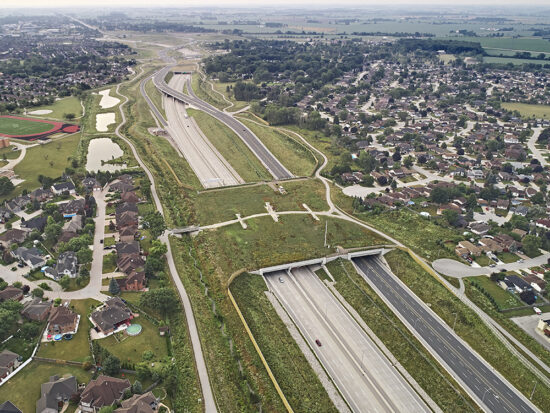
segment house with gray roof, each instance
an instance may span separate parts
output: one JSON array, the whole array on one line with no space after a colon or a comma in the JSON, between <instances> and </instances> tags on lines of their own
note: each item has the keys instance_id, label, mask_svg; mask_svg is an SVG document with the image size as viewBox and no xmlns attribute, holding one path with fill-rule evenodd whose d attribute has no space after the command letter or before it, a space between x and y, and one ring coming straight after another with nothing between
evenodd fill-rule
<instances>
[{"instance_id":1,"label":"house with gray roof","mask_svg":"<svg viewBox=\"0 0 550 413\"><path fill-rule=\"evenodd\" d=\"M105 335L109 335L116 331L119 327L129 323L133 319L133 314L121 298L117 297L113 297L106 301L104 305L90 315L90 319L94 325L95 329L99 332Z\"/></svg>"},{"instance_id":2,"label":"house with gray roof","mask_svg":"<svg viewBox=\"0 0 550 413\"><path fill-rule=\"evenodd\" d=\"M74 376L60 379L58 376L52 376L49 381L41 385L41 397L36 403L36 413L56 413L60 410L59 407L70 400L71 396L77 393L77 382Z\"/></svg>"},{"instance_id":3,"label":"house with gray roof","mask_svg":"<svg viewBox=\"0 0 550 413\"><path fill-rule=\"evenodd\" d=\"M33 248L20 247L11 252L13 257L26 264L32 269L41 267L45 265L46 261L40 250Z\"/></svg>"},{"instance_id":4,"label":"house with gray roof","mask_svg":"<svg viewBox=\"0 0 550 413\"><path fill-rule=\"evenodd\" d=\"M72 251L67 251L59 254L55 267L49 267L44 270L44 274L49 277L55 280L58 280L65 276L69 276L71 278L76 278L78 275L78 260L76 254Z\"/></svg>"},{"instance_id":5,"label":"house with gray roof","mask_svg":"<svg viewBox=\"0 0 550 413\"><path fill-rule=\"evenodd\" d=\"M5 402L1 404L0 405L0 413L22 413L22 411L18 408L10 401L9 400Z\"/></svg>"}]
</instances>

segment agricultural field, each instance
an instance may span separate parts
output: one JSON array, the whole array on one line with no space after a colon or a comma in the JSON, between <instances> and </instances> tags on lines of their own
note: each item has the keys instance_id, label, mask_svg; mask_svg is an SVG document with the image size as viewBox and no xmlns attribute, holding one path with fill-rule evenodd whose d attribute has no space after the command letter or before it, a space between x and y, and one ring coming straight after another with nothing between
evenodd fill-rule
<instances>
[{"instance_id":1,"label":"agricultural field","mask_svg":"<svg viewBox=\"0 0 550 413\"><path fill-rule=\"evenodd\" d=\"M462 41L469 41L481 44L482 47L490 49L492 54L497 53L500 49L518 51L539 52L537 53L543 52L550 53L550 42L542 38L530 37L521 37L517 38L505 37L461 37L453 39Z\"/></svg>"},{"instance_id":2,"label":"agricultural field","mask_svg":"<svg viewBox=\"0 0 550 413\"><path fill-rule=\"evenodd\" d=\"M517 103L505 102L501 104L502 108L508 110L513 111L517 111L524 117L528 118L532 118L545 119L550 118L550 105L539 105L533 104Z\"/></svg>"},{"instance_id":3,"label":"agricultural field","mask_svg":"<svg viewBox=\"0 0 550 413\"><path fill-rule=\"evenodd\" d=\"M486 63L503 64L507 64L511 63L514 65L532 64L543 65L550 65L550 61L546 60L528 59L522 59L510 57L488 56L483 56L483 62Z\"/></svg>"},{"instance_id":4,"label":"agricultural field","mask_svg":"<svg viewBox=\"0 0 550 413\"><path fill-rule=\"evenodd\" d=\"M41 122L37 122L30 120L16 118L4 117L0 117L0 135L27 135L40 134L52 130L55 126L50 123Z\"/></svg>"}]
</instances>

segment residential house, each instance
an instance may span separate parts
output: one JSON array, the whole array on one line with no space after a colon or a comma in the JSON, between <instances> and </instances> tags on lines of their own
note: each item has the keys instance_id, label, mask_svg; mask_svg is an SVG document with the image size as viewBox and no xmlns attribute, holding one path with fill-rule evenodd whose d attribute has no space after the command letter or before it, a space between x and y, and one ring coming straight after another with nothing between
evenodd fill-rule
<instances>
[{"instance_id":1,"label":"residential house","mask_svg":"<svg viewBox=\"0 0 550 413\"><path fill-rule=\"evenodd\" d=\"M3 350L0 354L0 383L10 374L21 364L21 357L17 354L8 350Z\"/></svg>"},{"instance_id":2,"label":"residential house","mask_svg":"<svg viewBox=\"0 0 550 413\"><path fill-rule=\"evenodd\" d=\"M138 241L132 241L126 243L120 242L116 244L116 251L118 255L119 258L124 256L125 255L132 255L139 254L140 250L140 246Z\"/></svg>"},{"instance_id":3,"label":"residential house","mask_svg":"<svg viewBox=\"0 0 550 413\"><path fill-rule=\"evenodd\" d=\"M540 228L542 228L546 230L550 230L550 219L540 219L536 221L536 226Z\"/></svg>"},{"instance_id":4,"label":"residential house","mask_svg":"<svg viewBox=\"0 0 550 413\"><path fill-rule=\"evenodd\" d=\"M0 207L0 223L5 223L11 219L13 215L13 213L8 209L4 207Z\"/></svg>"},{"instance_id":5,"label":"residential house","mask_svg":"<svg viewBox=\"0 0 550 413\"><path fill-rule=\"evenodd\" d=\"M138 272L132 271L127 277L116 280L119 286L122 291L140 291L146 288L147 279L143 271Z\"/></svg>"},{"instance_id":6,"label":"residential house","mask_svg":"<svg viewBox=\"0 0 550 413\"><path fill-rule=\"evenodd\" d=\"M82 199L75 199L59 205L59 210L63 215L65 217L71 217L75 215L83 215L85 211L86 200L81 198Z\"/></svg>"},{"instance_id":7,"label":"residential house","mask_svg":"<svg viewBox=\"0 0 550 413\"><path fill-rule=\"evenodd\" d=\"M469 225L469 227L472 233L479 235L484 235L490 230L490 226L487 224L483 222L474 222Z\"/></svg>"},{"instance_id":8,"label":"residential house","mask_svg":"<svg viewBox=\"0 0 550 413\"><path fill-rule=\"evenodd\" d=\"M79 233L77 232L81 231L84 225L84 217L81 215L75 215L71 217L70 221L66 222L63 227L63 231L72 232Z\"/></svg>"},{"instance_id":9,"label":"residential house","mask_svg":"<svg viewBox=\"0 0 550 413\"><path fill-rule=\"evenodd\" d=\"M139 199L137 195L133 191L130 191L122 193L120 198L122 202L127 203L139 203L140 200Z\"/></svg>"},{"instance_id":10,"label":"residential house","mask_svg":"<svg viewBox=\"0 0 550 413\"><path fill-rule=\"evenodd\" d=\"M129 274L133 271L135 271L141 268L145 265L145 261L141 257L139 254L128 254L118 259L117 260L117 267L120 271L126 273L124 274Z\"/></svg>"},{"instance_id":11,"label":"residential house","mask_svg":"<svg viewBox=\"0 0 550 413\"><path fill-rule=\"evenodd\" d=\"M36 298L26 304L21 312L24 317L34 321L42 321L46 320L50 312L51 306L52 308L52 303L48 301L43 301L38 298Z\"/></svg>"},{"instance_id":12,"label":"residential house","mask_svg":"<svg viewBox=\"0 0 550 413\"><path fill-rule=\"evenodd\" d=\"M137 226L127 226L125 227L119 231L119 238L120 242L128 243L134 241L136 237L138 230Z\"/></svg>"},{"instance_id":13,"label":"residential house","mask_svg":"<svg viewBox=\"0 0 550 413\"><path fill-rule=\"evenodd\" d=\"M485 251L489 251L495 253L499 253L503 251L504 249L502 245L501 245L492 238L480 238L479 243L483 246Z\"/></svg>"},{"instance_id":14,"label":"residential house","mask_svg":"<svg viewBox=\"0 0 550 413\"><path fill-rule=\"evenodd\" d=\"M130 211L126 211L121 213L121 214L116 216L116 226L119 230L129 226L136 227L138 226L139 220L138 215L139 217L138 212Z\"/></svg>"},{"instance_id":15,"label":"residential house","mask_svg":"<svg viewBox=\"0 0 550 413\"><path fill-rule=\"evenodd\" d=\"M505 281L508 281L513 287L515 291L519 293L532 290L532 289L531 285L522 278L518 276L514 275L510 275L505 277Z\"/></svg>"},{"instance_id":16,"label":"residential house","mask_svg":"<svg viewBox=\"0 0 550 413\"><path fill-rule=\"evenodd\" d=\"M534 275L529 275L524 278L524 280L531 286L533 290L539 293L542 293L546 288L547 282L542 279Z\"/></svg>"},{"instance_id":17,"label":"residential house","mask_svg":"<svg viewBox=\"0 0 550 413\"><path fill-rule=\"evenodd\" d=\"M76 278L78 275L78 260L76 254L72 251L68 251L61 253L58 257L57 262L55 267L49 267L45 269L44 274L49 277L55 280L59 280L64 276L68 276L71 278Z\"/></svg>"},{"instance_id":18,"label":"residential house","mask_svg":"<svg viewBox=\"0 0 550 413\"><path fill-rule=\"evenodd\" d=\"M35 230L39 232L43 232L45 227L47 223L47 218L45 217L38 216L22 222L21 226L31 231Z\"/></svg>"},{"instance_id":19,"label":"residential house","mask_svg":"<svg viewBox=\"0 0 550 413\"><path fill-rule=\"evenodd\" d=\"M521 248L521 243L517 242L515 239L510 236L506 234L499 234L494 237L494 240L498 243L503 247L504 251L509 252L515 253L517 250Z\"/></svg>"},{"instance_id":20,"label":"residential house","mask_svg":"<svg viewBox=\"0 0 550 413\"><path fill-rule=\"evenodd\" d=\"M131 388L130 380L114 378L107 376L101 375L95 380L91 380L82 393L79 406L82 413L98 413L101 408L105 406L111 406L122 400L125 391Z\"/></svg>"},{"instance_id":21,"label":"residential house","mask_svg":"<svg viewBox=\"0 0 550 413\"><path fill-rule=\"evenodd\" d=\"M522 229L517 228L513 230L512 229L512 233L519 235L521 239L526 235L527 235L527 231L522 230Z\"/></svg>"},{"instance_id":22,"label":"residential house","mask_svg":"<svg viewBox=\"0 0 550 413\"><path fill-rule=\"evenodd\" d=\"M26 207L31 201L30 197L26 195L22 195L15 198L10 201L7 201L5 205L8 210L15 214L16 213L23 211Z\"/></svg>"},{"instance_id":23,"label":"residential house","mask_svg":"<svg viewBox=\"0 0 550 413\"><path fill-rule=\"evenodd\" d=\"M101 184L93 177L87 177L82 180L82 184L87 191L100 191L102 188Z\"/></svg>"},{"instance_id":24,"label":"residential house","mask_svg":"<svg viewBox=\"0 0 550 413\"><path fill-rule=\"evenodd\" d=\"M102 333L105 335L109 335L119 328L121 325L128 324L133 317L133 313L119 297L113 297L106 301L104 305L94 312L92 314L90 318L97 331Z\"/></svg>"},{"instance_id":25,"label":"residential house","mask_svg":"<svg viewBox=\"0 0 550 413\"><path fill-rule=\"evenodd\" d=\"M130 183L122 181L120 181L110 185L110 190L122 193L132 191L134 190L134 186Z\"/></svg>"},{"instance_id":26,"label":"residential house","mask_svg":"<svg viewBox=\"0 0 550 413\"><path fill-rule=\"evenodd\" d=\"M36 403L36 413L57 413L63 405L63 404L68 402L74 394L78 393L76 377L72 376L64 378L60 378L57 376L51 376L49 381L41 385L41 397Z\"/></svg>"},{"instance_id":27,"label":"residential house","mask_svg":"<svg viewBox=\"0 0 550 413\"><path fill-rule=\"evenodd\" d=\"M458 243L457 249L461 249L467 251L469 255L477 256L481 256L483 252L483 248L480 247L475 245L468 241L462 241ZM458 255L463 255L463 251L456 251ZM461 252L460 254L458 253Z\"/></svg>"},{"instance_id":28,"label":"residential house","mask_svg":"<svg viewBox=\"0 0 550 413\"><path fill-rule=\"evenodd\" d=\"M63 183L58 183L51 186L52 192L56 195L58 196L64 194L62 193L67 193L71 195L72 195L76 194L76 190L74 184L71 182L61 182Z\"/></svg>"},{"instance_id":29,"label":"residential house","mask_svg":"<svg viewBox=\"0 0 550 413\"><path fill-rule=\"evenodd\" d=\"M9 400L5 402L1 404L0 405L0 413L22 413L22 411L18 408L10 401Z\"/></svg>"},{"instance_id":30,"label":"residential house","mask_svg":"<svg viewBox=\"0 0 550 413\"><path fill-rule=\"evenodd\" d=\"M13 244L19 244L25 241L25 240L29 234L29 231L25 231L20 229L10 229L3 233L0 237L0 244L5 248L9 248Z\"/></svg>"},{"instance_id":31,"label":"residential house","mask_svg":"<svg viewBox=\"0 0 550 413\"><path fill-rule=\"evenodd\" d=\"M7 301L5 300L10 300L21 301L23 297L23 292L21 289L11 286L7 286L4 290L0 290L0 302Z\"/></svg>"},{"instance_id":32,"label":"residential house","mask_svg":"<svg viewBox=\"0 0 550 413\"><path fill-rule=\"evenodd\" d=\"M54 336L58 334L75 334L78 330L79 320L80 322L80 316L65 306L60 306L52 308L48 322L47 330L48 334Z\"/></svg>"},{"instance_id":33,"label":"residential house","mask_svg":"<svg viewBox=\"0 0 550 413\"><path fill-rule=\"evenodd\" d=\"M40 268L46 264L46 260L39 249L33 247L33 248L20 247L11 252L14 258L15 258L29 266L32 269Z\"/></svg>"},{"instance_id":34,"label":"residential house","mask_svg":"<svg viewBox=\"0 0 550 413\"><path fill-rule=\"evenodd\" d=\"M155 413L157 410L159 404L159 400L152 392L148 392L144 394L135 394L130 398L121 402L121 407L115 410L115 413Z\"/></svg>"},{"instance_id":35,"label":"residential house","mask_svg":"<svg viewBox=\"0 0 550 413\"><path fill-rule=\"evenodd\" d=\"M31 200L33 201L37 201L41 203L53 198L53 194L51 190L50 189L46 189L38 188L30 193L29 195Z\"/></svg>"}]
</instances>

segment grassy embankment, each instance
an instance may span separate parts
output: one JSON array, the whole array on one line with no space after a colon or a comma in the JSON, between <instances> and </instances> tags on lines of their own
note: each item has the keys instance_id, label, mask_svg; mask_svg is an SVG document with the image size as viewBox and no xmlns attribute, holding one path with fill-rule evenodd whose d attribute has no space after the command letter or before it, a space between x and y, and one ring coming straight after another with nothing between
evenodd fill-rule
<instances>
[{"instance_id":1,"label":"grassy embankment","mask_svg":"<svg viewBox=\"0 0 550 413\"><path fill-rule=\"evenodd\" d=\"M357 273L351 262L344 260L337 260L326 265L336 282L333 286L359 314L365 322L414 379L439 406L444 411L472 411L477 410L474 403L454 380L438 363L415 337L408 330L382 300Z\"/></svg>"},{"instance_id":2,"label":"grassy embankment","mask_svg":"<svg viewBox=\"0 0 550 413\"><path fill-rule=\"evenodd\" d=\"M241 310L277 381L291 406L298 412L333 412L337 411L318 378L283 322L264 293L268 289L260 275L244 274L234 280L231 286L231 291Z\"/></svg>"},{"instance_id":3,"label":"grassy embankment","mask_svg":"<svg viewBox=\"0 0 550 413\"><path fill-rule=\"evenodd\" d=\"M198 72L193 72L191 86L196 96L206 102L221 110L229 106L229 103L222 98L219 94L213 91L210 83L204 80Z\"/></svg>"},{"instance_id":4,"label":"grassy embankment","mask_svg":"<svg viewBox=\"0 0 550 413\"><path fill-rule=\"evenodd\" d=\"M232 89L236 82L223 82L213 81L212 83L215 89L216 90L224 95L233 105L233 106L227 108L227 111L231 112L235 112L244 108L252 102L242 101L236 100L233 93ZM228 86L230 88L230 92L227 91Z\"/></svg>"},{"instance_id":5,"label":"grassy embankment","mask_svg":"<svg viewBox=\"0 0 550 413\"><path fill-rule=\"evenodd\" d=\"M454 331L463 339L481 356L523 394L529 397L535 383L537 383L537 390L533 396L532 400L540 409L550 405L550 390L534 375L495 337L491 331L476 314L436 280L428 274L403 251L392 251L385 256L393 272L423 301L430 304L432 310L449 325L455 325Z\"/></svg>"},{"instance_id":6,"label":"grassy embankment","mask_svg":"<svg viewBox=\"0 0 550 413\"><path fill-rule=\"evenodd\" d=\"M314 171L317 163L315 157L310 150L303 144L289 137L273 128L266 126L262 126L247 119L239 119L255 134L281 163L292 173L296 176L310 176Z\"/></svg>"},{"instance_id":7,"label":"grassy embankment","mask_svg":"<svg viewBox=\"0 0 550 413\"><path fill-rule=\"evenodd\" d=\"M162 105L162 100L163 98L161 92L155 87L153 82L152 79L145 83L145 90L148 96L159 111L164 117L166 120L166 116L163 104Z\"/></svg>"},{"instance_id":8,"label":"grassy embankment","mask_svg":"<svg viewBox=\"0 0 550 413\"><path fill-rule=\"evenodd\" d=\"M233 167L238 174L247 182L252 182L271 179L271 175L243 141L234 132L221 122L209 115L201 111L188 109L188 114L193 117L204 134L220 153Z\"/></svg>"}]
</instances>

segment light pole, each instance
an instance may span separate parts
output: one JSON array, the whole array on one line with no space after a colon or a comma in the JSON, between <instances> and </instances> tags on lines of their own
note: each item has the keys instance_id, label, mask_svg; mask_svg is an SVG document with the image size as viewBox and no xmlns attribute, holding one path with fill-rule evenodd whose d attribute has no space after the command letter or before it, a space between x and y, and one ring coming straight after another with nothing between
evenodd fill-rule
<instances>
[{"instance_id":1,"label":"light pole","mask_svg":"<svg viewBox=\"0 0 550 413\"><path fill-rule=\"evenodd\" d=\"M455 317L452 329L453 329L454 332L455 328L455 327L457 320L458 313L454 313L455 315Z\"/></svg>"}]
</instances>

